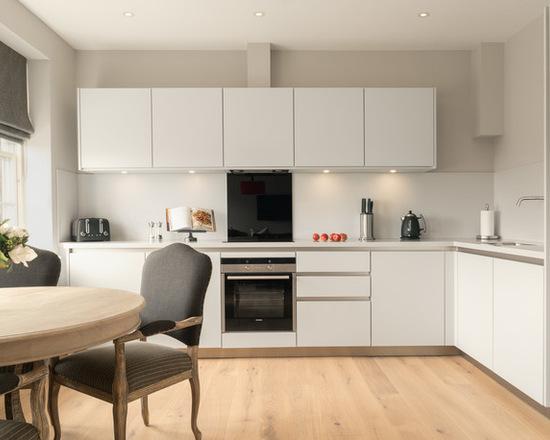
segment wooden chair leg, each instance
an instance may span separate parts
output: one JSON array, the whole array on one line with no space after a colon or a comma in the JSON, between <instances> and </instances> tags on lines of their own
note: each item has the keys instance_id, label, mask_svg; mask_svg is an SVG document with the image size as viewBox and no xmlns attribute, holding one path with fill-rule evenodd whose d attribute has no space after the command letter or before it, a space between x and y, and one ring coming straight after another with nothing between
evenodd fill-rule
<instances>
[{"instance_id":1,"label":"wooden chair leg","mask_svg":"<svg viewBox=\"0 0 550 440\"><path fill-rule=\"evenodd\" d=\"M141 398L141 410L143 421L145 426L149 426L149 411L148 400L148 396L146 396Z\"/></svg>"},{"instance_id":2,"label":"wooden chair leg","mask_svg":"<svg viewBox=\"0 0 550 440\"><path fill-rule=\"evenodd\" d=\"M196 440L202 440L202 434L198 427L198 416L200 401L200 386L198 366L198 346L188 347L188 353L192 360L193 370L193 375L189 381L191 389L192 399L191 426Z\"/></svg>"},{"instance_id":3,"label":"wooden chair leg","mask_svg":"<svg viewBox=\"0 0 550 440\"><path fill-rule=\"evenodd\" d=\"M51 420L54 432L54 440L60 440L61 436L61 428L59 415L58 400L60 390L61 386L53 380L53 376L50 376L49 394L48 407Z\"/></svg>"},{"instance_id":4,"label":"wooden chair leg","mask_svg":"<svg viewBox=\"0 0 550 440\"><path fill-rule=\"evenodd\" d=\"M191 424L192 430L194 434L196 440L201 440L202 434L198 427L198 414L200 402L200 385L198 377L194 377L190 379L190 383L192 395L192 405Z\"/></svg>"},{"instance_id":5,"label":"wooden chair leg","mask_svg":"<svg viewBox=\"0 0 550 440\"><path fill-rule=\"evenodd\" d=\"M128 384L126 374L126 363L124 343L115 342L115 372L113 384L113 410L114 436L115 440L126 440L126 428L128 404Z\"/></svg>"},{"instance_id":6,"label":"wooden chair leg","mask_svg":"<svg viewBox=\"0 0 550 440\"><path fill-rule=\"evenodd\" d=\"M114 440L126 440L126 433L127 411L127 399L115 399L113 406Z\"/></svg>"}]
</instances>

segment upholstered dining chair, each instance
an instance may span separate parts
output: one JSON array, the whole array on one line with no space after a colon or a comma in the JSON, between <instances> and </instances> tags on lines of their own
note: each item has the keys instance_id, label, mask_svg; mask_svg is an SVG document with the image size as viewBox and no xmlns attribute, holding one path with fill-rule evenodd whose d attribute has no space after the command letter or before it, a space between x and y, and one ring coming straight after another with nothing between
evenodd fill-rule
<instances>
[{"instance_id":1,"label":"upholstered dining chair","mask_svg":"<svg viewBox=\"0 0 550 440\"><path fill-rule=\"evenodd\" d=\"M21 388L31 386L31 404L33 416L33 424L29 424L25 422L12 420L0 420L0 439L5 440L48 440L48 420L44 405L46 401L46 385L48 373L48 368L43 364L38 364L28 372L20 375L14 373L6 372L0 373L0 395L12 393Z\"/></svg>"},{"instance_id":2,"label":"upholstered dining chair","mask_svg":"<svg viewBox=\"0 0 550 440\"><path fill-rule=\"evenodd\" d=\"M61 266L61 262L58 256L53 252L36 248L32 248L37 254L37 258L30 262L27 267L20 264L14 265L8 270L0 270L0 288L17 287L52 286L56 286L60 276ZM25 421L25 417L21 408L19 390L10 393L6 393L4 397L6 418L23 422ZM28 371L32 366L32 364L18 366L0 367L0 372L8 372L23 373Z\"/></svg>"},{"instance_id":3,"label":"upholstered dining chair","mask_svg":"<svg viewBox=\"0 0 550 440\"><path fill-rule=\"evenodd\" d=\"M113 345L99 347L58 360L52 360L50 382L50 413L55 432L55 439L60 440L61 430L58 409L58 396L61 385L110 403L113 407L114 440L125 440L126 434L127 406L129 402L141 399L143 422L149 426L149 416L147 395L182 381L189 380L192 395L191 427L196 440L202 436L197 424L200 395L198 363L198 347L201 329L204 299L211 275L212 265L209 257L181 243L175 243L152 253L148 257L143 268L141 292L147 302L141 316L142 322L139 330L115 340ZM187 345L187 352L147 342L148 336L164 333Z\"/></svg>"}]
</instances>

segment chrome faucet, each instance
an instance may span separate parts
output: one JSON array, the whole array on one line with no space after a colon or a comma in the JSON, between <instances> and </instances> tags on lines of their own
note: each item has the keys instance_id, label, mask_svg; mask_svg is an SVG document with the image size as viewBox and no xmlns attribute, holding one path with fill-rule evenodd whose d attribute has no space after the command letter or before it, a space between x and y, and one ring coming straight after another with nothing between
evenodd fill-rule
<instances>
[{"instance_id":1,"label":"chrome faucet","mask_svg":"<svg viewBox=\"0 0 550 440\"><path fill-rule=\"evenodd\" d=\"M516 206L521 206L521 204L525 201L542 201L544 200L544 196L523 196L519 198L516 203Z\"/></svg>"}]
</instances>

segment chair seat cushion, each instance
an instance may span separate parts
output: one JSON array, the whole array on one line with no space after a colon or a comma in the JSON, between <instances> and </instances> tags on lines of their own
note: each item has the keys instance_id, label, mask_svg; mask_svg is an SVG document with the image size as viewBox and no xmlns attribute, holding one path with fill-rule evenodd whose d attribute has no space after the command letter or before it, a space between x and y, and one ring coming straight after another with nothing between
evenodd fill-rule
<instances>
[{"instance_id":1,"label":"chair seat cushion","mask_svg":"<svg viewBox=\"0 0 550 440\"><path fill-rule=\"evenodd\" d=\"M178 374L192 370L192 362L188 354L180 350L146 342L135 341L125 344L126 352L126 368L129 393L143 388ZM115 357L114 344L110 345L99 347L61 359L55 366L55 374L66 378L72 381L106 393L111 394L115 370Z\"/></svg>"},{"instance_id":2,"label":"chair seat cushion","mask_svg":"<svg viewBox=\"0 0 550 440\"><path fill-rule=\"evenodd\" d=\"M37 430L33 425L21 422L9 421L0 420L0 439L5 440L40 440L39 434Z\"/></svg>"}]
</instances>

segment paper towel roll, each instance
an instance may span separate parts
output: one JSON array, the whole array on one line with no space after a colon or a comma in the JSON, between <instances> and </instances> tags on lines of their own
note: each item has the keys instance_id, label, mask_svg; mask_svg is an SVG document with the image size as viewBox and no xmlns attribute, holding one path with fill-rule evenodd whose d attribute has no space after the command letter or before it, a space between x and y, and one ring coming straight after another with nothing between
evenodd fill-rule
<instances>
[{"instance_id":1,"label":"paper towel roll","mask_svg":"<svg viewBox=\"0 0 550 440\"><path fill-rule=\"evenodd\" d=\"M480 216L480 235L483 237L489 237L494 236L495 232L494 211L492 210L482 210Z\"/></svg>"}]
</instances>

